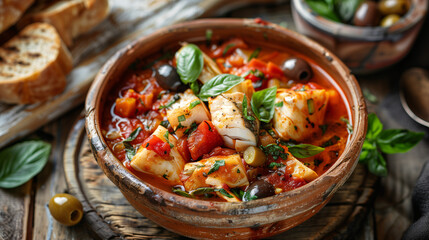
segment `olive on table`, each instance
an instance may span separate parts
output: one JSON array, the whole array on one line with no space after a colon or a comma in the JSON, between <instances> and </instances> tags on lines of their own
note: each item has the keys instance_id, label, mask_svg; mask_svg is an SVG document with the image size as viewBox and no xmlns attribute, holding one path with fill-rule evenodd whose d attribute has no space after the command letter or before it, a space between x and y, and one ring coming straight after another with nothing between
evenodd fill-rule
<instances>
[{"instance_id":1,"label":"olive on table","mask_svg":"<svg viewBox=\"0 0 429 240\"><path fill-rule=\"evenodd\" d=\"M257 180L250 185L246 191L246 192L243 197L243 200L246 201L254 200L271 196L275 195L275 187L271 184L264 180Z\"/></svg>"},{"instance_id":2,"label":"olive on table","mask_svg":"<svg viewBox=\"0 0 429 240\"><path fill-rule=\"evenodd\" d=\"M300 58L294 57L288 59L283 63L281 67L285 76L294 80L307 81L311 78L312 78L313 74L310 65L304 60Z\"/></svg>"},{"instance_id":3,"label":"olive on table","mask_svg":"<svg viewBox=\"0 0 429 240\"><path fill-rule=\"evenodd\" d=\"M378 7L380 12L384 15L394 14L403 15L409 10L410 6L410 4L409 0L383 0L379 3Z\"/></svg>"},{"instance_id":4,"label":"olive on table","mask_svg":"<svg viewBox=\"0 0 429 240\"><path fill-rule=\"evenodd\" d=\"M395 14L391 14L386 16L381 20L381 24L379 24L383 27L388 27L396 23L401 17L399 15Z\"/></svg>"},{"instance_id":5,"label":"olive on table","mask_svg":"<svg viewBox=\"0 0 429 240\"><path fill-rule=\"evenodd\" d=\"M158 83L162 88L176 92L185 90L186 86L181 82L180 77L174 67L168 64L163 64L158 67L155 71L155 77Z\"/></svg>"},{"instance_id":6,"label":"olive on table","mask_svg":"<svg viewBox=\"0 0 429 240\"><path fill-rule=\"evenodd\" d=\"M83 213L83 207L80 201L75 197L69 194L64 193L60 193L53 196L50 200L48 205L51 215L59 222L64 225L68 226L72 226L78 223L82 219Z\"/></svg>"},{"instance_id":7,"label":"olive on table","mask_svg":"<svg viewBox=\"0 0 429 240\"><path fill-rule=\"evenodd\" d=\"M354 25L363 27L366 26L377 26L379 22L380 17L380 13L378 9L378 7L376 3L371 1L364 1L358 8L355 13L353 20Z\"/></svg>"},{"instance_id":8,"label":"olive on table","mask_svg":"<svg viewBox=\"0 0 429 240\"><path fill-rule=\"evenodd\" d=\"M251 166L256 167L262 166L265 162L266 161L266 157L262 150L254 146L250 146L244 151L243 156L245 162Z\"/></svg>"}]
</instances>

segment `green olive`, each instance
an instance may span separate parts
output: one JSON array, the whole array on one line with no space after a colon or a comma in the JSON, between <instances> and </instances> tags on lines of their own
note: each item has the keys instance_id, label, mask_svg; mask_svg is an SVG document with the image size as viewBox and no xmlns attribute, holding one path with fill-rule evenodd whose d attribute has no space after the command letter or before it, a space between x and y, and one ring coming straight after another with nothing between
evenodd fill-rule
<instances>
[{"instance_id":1,"label":"green olive","mask_svg":"<svg viewBox=\"0 0 429 240\"><path fill-rule=\"evenodd\" d=\"M391 14L386 16L381 20L381 24L379 24L383 27L388 27L396 23L401 17L399 15L395 14Z\"/></svg>"},{"instance_id":2,"label":"green olive","mask_svg":"<svg viewBox=\"0 0 429 240\"><path fill-rule=\"evenodd\" d=\"M83 213L83 208L81 202L75 197L69 194L63 193L54 195L49 202L49 209L52 216L59 222L64 225L68 226L72 226L78 223L82 219Z\"/></svg>"},{"instance_id":3,"label":"green olive","mask_svg":"<svg viewBox=\"0 0 429 240\"><path fill-rule=\"evenodd\" d=\"M256 147L252 146L250 146L244 151L243 156L245 162L251 166L256 167L261 166L265 163L266 159L266 157L262 150Z\"/></svg>"},{"instance_id":4,"label":"green olive","mask_svg":"<svg viewBox=\"0 0 429 240\"><path fill-rule=\"evenodd\" d=\"M380 12L384 15L397 14L402 16L403 15L409 10L410 4L409 0L384 0L380 2L379 3L378 7Z\"/></svg>"}]
</instances>

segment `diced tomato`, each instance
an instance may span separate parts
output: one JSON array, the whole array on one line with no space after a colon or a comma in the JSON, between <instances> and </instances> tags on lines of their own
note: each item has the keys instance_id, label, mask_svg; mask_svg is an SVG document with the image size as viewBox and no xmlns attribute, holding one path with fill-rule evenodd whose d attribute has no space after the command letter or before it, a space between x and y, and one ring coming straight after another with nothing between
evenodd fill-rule
<instances>
[{"instance_id":1,"label":"diced tomato","mask_svg":"<svg viewBox=\"0 0 429 240\"><path fill-rule=\"evenodd\" d=\"M266 73L267 68L267 64L263 61L260 60L256 58L253 58L247 65L248 68L251 69L257 69L264 73Z\"/></svg>"},{"instance_id":2,"label":"diced tomato","mask_svg":"<svg viewBox=\"0 0 429 240\"><path fill-rule=\"evenodd\" d=\"M266 21L261 19L262 18L256 18L255 17L254 22L261 25L267 25L270 23Z\"/></svg>"},{"instance_id":3,"label":"diced tomato","mask_svg":"<svg viewBox=\"0 0 429 240\"><path fill-rule=\"evenodd\" d=\"M209 153L215 147L223 145L223 139L218 133L216 129L210 121L203 121L199 125L195 131L191 133L188 139L188 148L190 153L193 160L196 160L204 154Z\"/></svg>"},{"instance_id":4,"label":"diced tomato","mask_svg":"<svg viewBox=\"0 0 429 240\"><path fill-rule=\"evenodd\" d=\"M271 62L268 62L267 67L267 72L266 77L267 79L276 78L280 79L284 77L284 74L282 70L275 64Z\"/></svg>"},{"instance_id":5,"label":"diced tomato","mask_svg":"<svg viewBox=\"0 0 429 240\"><path fill-rule=\"evenodd\" d=\"M124 97L126 98L118 98L116 99L115 112L122 117L126 117L127 118L135 116L136 110L136 106L137 104L136 99L128 97Z\"/></svg>"},{"instance_id":6,"label":"diced tomato","mask_svg":"<svg viewBox=\"0 0 429 240\"><path fill-rule=\"evenodd\" d=\"M228 63L232 66L238 68L238 67L242 67L244 64L244 60L240 55L236 54L234 54L230 55L227 59Z\"/></svg>"},{"instance_id":7,"label":"diced tomato","mask_svg":"<svg viewBox=\"0 0 429 240\"><path fill-rule=\"evenodd\" d=\"M223 148L218 146L219 147L215 147L210 153L206 154L203 155L203 159L212 157L217 156L228 156L236 153L236 150L231 149L227 148Z\"/></svg>"},{"instance_id":8,"label":"diced tomato","mask_svg":"<svg viewBox=\"0 0 429 240\"><path fill-rule=\"evenodd\" d=\"M141 113L145 112L151 109L152 108L153 98L153 94L151 93L149 94L144 94L139 96L138 99L137 106L137 110Z\"/></svg>"},{"instance_id":9,"label":"diced tomato","mask_svg":"<svg viewBox=\"0 0 429 240\"><path fill-rule=\"evenodd\" d=\"M187 136L184 136L178 140L177 145L176 144L177 149L186 162L189 162L191 159L191 155L188 148Z\"/></svg>"},{"instance_id":10,"label":"diced tomato","mask_svg":"<svg viewBox=\"0 0 429 240\"><path fill-rule=\"evenodd\" d=\"M146 139L143 143L142 146L148 149L149 150L153 151L163 158L166 159L169 155L171 150L170 145L166 142L163 141L158 137L154 135L152 135Z\"/></svg>"},{"instance_id":11,"label":"diced tomato","mask_svg":"<svg viewBox=\"0 0 429 240\"><path fill-rule=\"evenodd\" d=\"M229 55L231 53L236 49L239 48L248 48L247 44L241 39L239 38L234 38L224 43L219 47L215 49L212 53L212 55L215 59L216 58Z\"/></svg>"},{"instance_id":12,"label":"diced tomato","mask_svg":"<svg viewBox=\"0 0 429 240\"><path fill-rule=\"evenodd\" d=\"M301 178L294 177L286 173L287 174L278 174L278 172L275 172L268 176L267 181L273 185L277 188L281 188L284 191L289 191L297 188L306 184L305 180Z\"/></svg>"}]
</instances>

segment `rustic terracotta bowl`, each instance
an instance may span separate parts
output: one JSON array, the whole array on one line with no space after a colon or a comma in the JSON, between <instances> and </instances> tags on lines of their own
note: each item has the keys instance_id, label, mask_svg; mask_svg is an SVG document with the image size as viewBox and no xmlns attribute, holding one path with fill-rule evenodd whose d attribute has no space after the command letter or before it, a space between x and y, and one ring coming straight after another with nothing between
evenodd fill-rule
<instances>
[{"instance_id":1,"label":"rustic terracotta bowl","mask_svg":"<svg viewBox=\"0 0 429 240\"><path fill-rule=\"evenodd\" d=\"M299 32L314 39L336 54L354 73L369 73L386 68L396 63L404 57L409 51L413 44L424 21L425 15L427 14L428 0L411 0L411 6L408 12L395 24L388 28L380 27L359 27L335 22L324 18L320 16L309 7L304 0L292 0L292 9L294 21Z\"/></svg>"},{"instance_id":2,"label":"rustic terracotta bowl","mask_svg":"<svg viewBox=\"0 0 429 240\"><path fill-rule=\"evenodd\" d=\"M127 199L138 211L151 220L172 231L189 237L198 238L223 239L227 237L232 239L255 238L267 237L289 229L301 223L315 214L328 202L335 192L350 176L356 164L365 137L367 116L365 102L355 78L341 61L320 45L299 34L273 24L258 24L250 19L205 19L186 23L165 28L148 36L142 37L115 54L101 69L92 85L86 100L86 128L93 152L98 164L113 183L117 185ZM348 103L354 131L349 140L344 152L335 164L324 174L312 182L300 188L274 196L248 202L237 203L213 202L186 198L160 189L139 179L125 168L108 147L100 130L100 123L106 96L128 66L137 58L149 56L166 47L177 46L182 41L204 41L206 29L211 29L214 36L225 39L237 35L252 44L280 49L287 47L308 56L336 80L332 84L343 90Z\"/></svg>"}]
</instances>

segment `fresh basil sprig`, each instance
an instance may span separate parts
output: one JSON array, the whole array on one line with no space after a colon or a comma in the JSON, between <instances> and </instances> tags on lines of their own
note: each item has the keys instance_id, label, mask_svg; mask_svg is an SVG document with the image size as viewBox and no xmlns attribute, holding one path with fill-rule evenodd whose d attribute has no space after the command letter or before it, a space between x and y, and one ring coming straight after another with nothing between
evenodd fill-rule
<instances>
[{"instance_id":1,"label":"fresh basil sprig","mask_svg":"<svg viewBox=\"0 0 429 240\"><path fill-rule=\"evenodd\" d=\"M356 10L360 4L364 0L306 0L306 2L310 8L321 16L336 22L350 22L353 17Z\"/></svg>"},{"instance_id":2,"label":"fresh basil sprig","mask_svg":"<svg viewBox=\"0 0 429 240\"><path fill-rule=\"evenodd\" d=\"M236 85L246 80L242 77L230 74L221 74L214 77L203 85L201 88L199 95L200 98L206 102L209 97L213 97L221 94L229 90Z\"/></svg>"},{"instance_id":3,"label":"fresh basil sprig","mask_svg":"<svg viewBox=\"0 0 429 240\"><path fill-rule=\"evenodd\" d=\"M190 84L196 81L200 74L202 70L204 64L203 55L200 49L196 45L192 44L188 44L183 47L177 52L176 57L177 71L180 77L181 81L185 84Z\"/></svg>"},{"instance_id":4,"label":"fresh basil sprig","mask_svg":"<svg viewBox=\"0 0 429 240\"><path fill-rule=\"evenodd\" d=\"M267 123L273 118L274 114L274 107L277 90L277 87L272 87L259 91L255 92L252 96L251 102L251 106L254 113L260 121Z\"/></svg>"},{"instance_id":5,"label":"fresh basil sprig","mask_svg":"<svg viewBox=\"0 0 429 240\"><path fill-rule=\"evenodd\" d=\"M47 162L50 154L51 146L50 144L42 141L26 141L14 145L5 149L0 152L0 187L5 188L13 188L22 185L40 172Z\"/></svg>"},{"instance_id":6,"label":"fresh basil sprig","mask_svg":"<svg viewBox=\"0 0 429 240\"><path fill-rule=\"evenodd\" d=\"M390 154L407 152L420 142L420 141L424 136L424 132L414 132L404 129L393 129L383 130L383 125L375 114L371 113L368 117L368 127L366 136L359 159L359 162L367 165L370 172L379 176L387 176L387 167L385 159L383 157L382 153Z\"/></svg>"}]
</instances>

